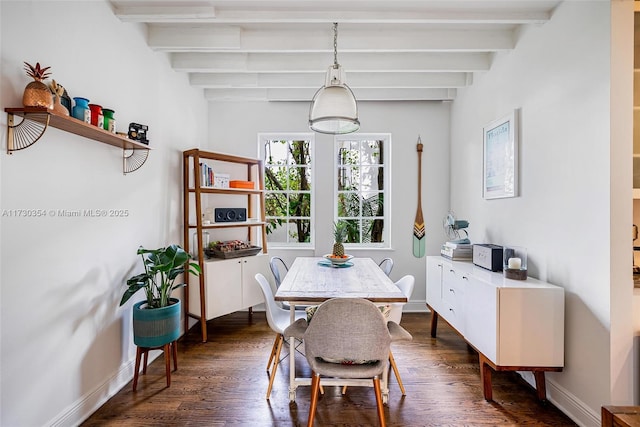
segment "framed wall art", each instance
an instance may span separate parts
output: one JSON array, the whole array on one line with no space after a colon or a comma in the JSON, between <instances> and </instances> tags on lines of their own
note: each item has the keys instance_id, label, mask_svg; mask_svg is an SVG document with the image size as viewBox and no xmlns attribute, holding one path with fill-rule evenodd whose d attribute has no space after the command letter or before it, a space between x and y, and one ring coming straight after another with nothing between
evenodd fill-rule
<instances>
[{"instance_id":1,"label":"framed wall art","mask_svg":"<svg viewBox=\"0 0 640 427\"><path fill-rule=\"evenodd\" d=\"M490 199L516 197L518 192L518 110L514 111L508 115L493 121L483 128L483 199Z\"/></svg>"}]
</instances>

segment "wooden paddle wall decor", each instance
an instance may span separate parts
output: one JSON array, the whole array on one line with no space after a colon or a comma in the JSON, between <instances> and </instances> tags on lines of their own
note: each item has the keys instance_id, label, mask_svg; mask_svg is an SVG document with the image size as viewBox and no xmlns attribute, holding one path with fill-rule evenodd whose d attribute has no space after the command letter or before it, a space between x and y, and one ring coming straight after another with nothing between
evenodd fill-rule
<instances>
[{"instance_id":1,"label":"wooden paddle wall decor","mask_svg":"<svg viewBox=\"0 0 640 427\"><path fill-rule=\"evenodd\" d=\"M425 256L425 227L423 217L421 202L421 162L423 147L420 136L419 135L417 144L418 162L418 187L417 210L414 223L413 232L413 255L419 258Z\"/></svg>"}]
</instances>

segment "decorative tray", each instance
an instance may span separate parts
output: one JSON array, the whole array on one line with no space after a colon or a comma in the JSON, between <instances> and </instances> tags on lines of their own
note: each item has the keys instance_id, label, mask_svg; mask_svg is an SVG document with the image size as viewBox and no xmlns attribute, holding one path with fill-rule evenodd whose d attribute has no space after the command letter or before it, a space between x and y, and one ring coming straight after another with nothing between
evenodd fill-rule
<instances>
[{"instance_id":1,"label":"decorative tray","mask_svg":"<svg viewBox=\"0 0 640 427\"><path fill-rule=\"evenodd\" d=\"M222 258L226 259L256 255L263 249L259 246L252 246L247 243L239 241L227 241L225 242L216 242L203 250L208 257Z\"/></svg>"}]
</instances>

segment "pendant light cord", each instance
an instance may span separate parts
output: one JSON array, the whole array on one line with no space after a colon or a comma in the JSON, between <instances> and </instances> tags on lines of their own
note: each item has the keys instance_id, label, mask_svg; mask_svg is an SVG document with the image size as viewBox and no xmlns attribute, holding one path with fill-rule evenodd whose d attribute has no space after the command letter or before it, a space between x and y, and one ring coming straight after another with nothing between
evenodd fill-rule
<instances>
[{"instance_id":1,"label":"pendant light cord","mask_svg":"<svg viewBox=\"0 0 640 427\"><path fill-rule=\"evenodd\" d=\"M337 31L338 23L336 22L333 23L334 35L334 46L333 44L334 50L334 64L333 68L338 70L339 66L337 58L337 45L338 29Z\"/></svg>"}]
</instances>

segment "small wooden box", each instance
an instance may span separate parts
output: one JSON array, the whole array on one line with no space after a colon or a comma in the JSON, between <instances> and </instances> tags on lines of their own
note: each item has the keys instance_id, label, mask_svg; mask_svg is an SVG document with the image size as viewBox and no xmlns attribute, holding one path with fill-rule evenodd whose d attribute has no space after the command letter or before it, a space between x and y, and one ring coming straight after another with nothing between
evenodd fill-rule
<instances>
[{"instance_id":1,"label":"small wooden box","mask_svg":"<svg viewBox=\"0 0 640 427\"><path fill-rule=\"evenodd\" d=\"M251 181L230 180L232 181L229 181L229 186L230 188L251 189L255 189L255 183Z\"/></svg>"}]
</instances>

